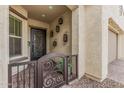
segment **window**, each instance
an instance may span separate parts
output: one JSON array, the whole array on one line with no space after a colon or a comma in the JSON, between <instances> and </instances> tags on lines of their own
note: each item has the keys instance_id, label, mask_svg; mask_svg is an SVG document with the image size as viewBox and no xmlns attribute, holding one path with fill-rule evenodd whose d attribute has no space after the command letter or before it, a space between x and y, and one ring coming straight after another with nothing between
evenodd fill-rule
<instances>
[{"instance_id":1,"label":"window","mask_svg":"<svg viewBox=\"0 0 124 93\"><path fill-rule=\"evenodd\" d=\"M21 44L22 38L22 22L18 19L15 17L11 15L9 17L9 53L10 57L12 57L16 56L21 55L21 54L22 49L21 51L22 42Z\"/></svg>"}]
</instances>

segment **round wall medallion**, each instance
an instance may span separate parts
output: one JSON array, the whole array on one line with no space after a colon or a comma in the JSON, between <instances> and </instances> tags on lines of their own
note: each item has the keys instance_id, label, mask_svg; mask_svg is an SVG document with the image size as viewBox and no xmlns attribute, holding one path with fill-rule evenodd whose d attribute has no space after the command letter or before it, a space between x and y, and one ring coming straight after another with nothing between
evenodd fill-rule
<instances>
[{"instance_id":1,"label":"round wall medallion","mask_svg":"<svg viewBox=\"0 0 124 93\"><path fill-rule=\"evenodd\" d=\"M58 20L58 24L62 25L63 23L63 18L59 18Z\"/></svg>"},{"instance_id":2,"label":"round wall medallion","mask_svg":"<svg viewBox=\"0 0 124 93\"><path fill-rule=\"evenodd\" d=\"M53 42L53 47L56 47L57 45L57 41L55 39Z\"/></svg>"},{"instance_id":3,"label":"round wall medallion","mask_svg":"<svg viewBox=\"0 0 124 93\"><path fill-rule=\"evenodd\" d=\"M59 32L60 30L60 26L58 24L56 27L56 32Z\"/></svg>"}]
</instances>

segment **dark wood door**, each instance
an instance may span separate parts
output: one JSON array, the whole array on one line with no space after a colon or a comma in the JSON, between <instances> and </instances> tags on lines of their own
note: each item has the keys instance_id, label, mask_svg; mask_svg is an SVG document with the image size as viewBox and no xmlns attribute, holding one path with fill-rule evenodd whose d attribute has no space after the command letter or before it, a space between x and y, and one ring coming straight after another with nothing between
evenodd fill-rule
<instances>
[{"instance_id":1,"label":"dark wood door","mask_svg":"<svg viewBox=\"0 0 124 93\"><path fill-rule=\"evenodd\" d=\"M40 58L41 57L46 54L46 30L41 29L37 29L33 28L31 30L31 60L36 60Z\"/></svg>"}]
</instances>

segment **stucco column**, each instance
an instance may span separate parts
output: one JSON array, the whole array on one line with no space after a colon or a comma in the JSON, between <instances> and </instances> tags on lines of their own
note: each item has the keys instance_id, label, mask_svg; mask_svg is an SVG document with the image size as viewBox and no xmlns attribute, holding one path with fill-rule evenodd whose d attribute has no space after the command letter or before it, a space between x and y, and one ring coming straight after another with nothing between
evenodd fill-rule
<instances>
[{"instance_id":1,"label":"stucco column","mask_svg":"<svg viewBox=\"0 0 124 93\"><path fill-rule=\"evenodd\" d=\"M102 31L101 29L102 34L100 35L102 35L102 39L101 44L102 42L102 48L101 52L102 54L102 58L101 63L102 61L101 68L102 68L101 72L101 76L102 80L106 78L108 73L108 21L109 17L107 16L108 14L109 13L105 11L107 11L106 7L105 9L103 5L102 8L102 16L101 20L102 18L101 24L102 22Z\"/></svg>"},{"instance_id":2,"label":"stucco column","mask_svg":"<svg viewBox=\"0 0 124 93\"><path fill-rule=\"evenodd\" d=\"M78 8L72 11L72 54L78 54L78 77L79 79L84 75L85 71L85 15L84 6L78 6Z\"/></svg>"},{"instance_id":3,"label":"stucco column","mask_svg":"<svg viewBox=\"0 0 124 93\"><path fill-rule=\"evenodd\" d=\"M8 37L9 33L9 16L8 18L9 14L9 9L7 5L0 5L0 87L8 87L8 70L9 56L9 35Z\"/></svg>"},{"instance_id":4,"label":"stucco column","mask_svg":"<svg viewBox=\"0 0 124 93\"><path fill-rule=\"evenodd\" d=\"M79 9L78 8L72 11L72 54L75 55L73 54L78 54L78 43L79 45L78 40L79 27L78 29L79 25Z\"/></svg>"},{"instance_id":5,"label":"stucco column","mask_svg":"<svg viewBox=\"0 0 124 93\"><path fill-rule=\"evenodd\" d=\"M85 40L86 44L85 48L86 54L85 53L86 57L86 75L93 79L98 80L96 81L101 81L103 79L102 72L103 74L102 70L103 71L102 69L104 65L103 64L103 48L104 50L103 43L104 43L103 40L104 39L106 38L103 38L102 27L102 6L96 6L92 5L90 6L86 6L85 9L86 13L85 11L86 15L85 14L86 18L86 37L85 35L86 39L85 37L86 42Z\"/></svg>"},{"instance_id":6,"label":"stucco column","mask_svg":"<svg viewBox=\"0 0 124 93\"><path fill-rule=\"evenodd\" d=\"M79 68L78 69L79 73L78 74L80 79L85 73L85 34L86 30L85 27L86 23L85 25L85 6L84 5L80 5L79 8L79 20L78 33L78 50L79 48L78 53L78 57L79 61L78 62L78 66Z\"/></svg>"}]
</instances>

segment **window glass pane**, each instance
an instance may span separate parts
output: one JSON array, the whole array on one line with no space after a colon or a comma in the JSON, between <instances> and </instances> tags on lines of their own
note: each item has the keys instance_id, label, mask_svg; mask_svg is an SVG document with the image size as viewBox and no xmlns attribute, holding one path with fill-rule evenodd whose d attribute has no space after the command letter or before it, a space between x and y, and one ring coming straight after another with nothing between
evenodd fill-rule
<instances>
[{"instance_id":1,"label":"window glass pane","mask_svg":"<svg viewBox=\"0 0 124 93\"><path fill-rule=\"evenodd\" d=\"M17 56L17 55L21 55L21 38L16 38L10 37L9 40L9 53L10 57Z\"/></svg>"},{"instance_id":2,"label":"window glass pane","mask_svg":"<svg viewBox=\"0 0 124 93\"><path fill-rule=\"evenodd\" d=\"M9 20L9 31L10 35L14 35L14 18L10 17Z\"/></svg>"},{"instance_id":3,"label":"window glass pane","mask_svg":"<svg viewBox=\"0 0 124 93\"><path fill-rule=\"evenodd\" d=\"M17 36L21 36L21 22L17 19L15 19L15 35Z\"/></svg>"},{"instance_id":4,"label":"window glass pane","mask_svg":"<svg viewBox=\"0 0 124 93\"><path fill-rule=\"evenodd\" d=\"M15 48L15 55L21 55L21 39L19 38L15 38L15 46L14 44Z\"/></svg>"},{"instance_id":5,"label":"window glass pane","mask_svg":"<svg viewBox=\"0 0 124 93\"><path fill-rule=\"evenodd\" d=\"M14 40L11 36L9 39L9 55L10 57L14 56Z\"/></svg>"},{"instance_id":6,"label":"window glass pane","mask_svg":"<svg viewBox=\"0 0 124 93\"><path fill-rule=\"evenodd\" d=\"M18 36L19 36L19 23L16 19L15 21L15 35Z\"/></svg>"},{"instance_id":7,"label":"window glass pane","mask_svg":"<svg viewBox=\"0 0 124 93\"><path fill-rule=\"evenodd\" d=\"M22 34L22 22L19 22L19 36L23 35Z\"/></svg>"}]
</instances>

